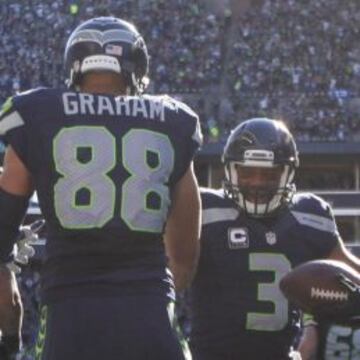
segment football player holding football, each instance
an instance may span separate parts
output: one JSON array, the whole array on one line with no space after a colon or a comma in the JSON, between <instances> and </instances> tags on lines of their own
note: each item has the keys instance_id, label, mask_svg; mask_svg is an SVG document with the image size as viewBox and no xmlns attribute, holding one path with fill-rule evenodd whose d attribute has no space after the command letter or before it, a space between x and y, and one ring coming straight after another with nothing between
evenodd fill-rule
<instances>
[{"instance_id":1,"label":"football player holding football","mask_svg":"<svg viewBox=\"0 0 360 360\"><path fill-rule=\"evenodd\" d=\"M225 170L225 180L223 189L217 190L203 189L201 193L203 209L201 244L202 249L197 272L190 291L192 329L190 334L194 360L229 360L288 359L291 345L299 330L299 313L288 302L279 289L279 280L294 267L306 261L322 258L330 258L344 261L359 268L359 262L346 250L338 232L332 211L328 203L311 193L297 193L294 182L295 171L299 164L298 152L292 135L282 122L265 118L255 118L240 123L231 133L224 148L223 159ZM293 359L298 354L292 352Z\"/></svg>"},{"instance_id":2,"label":"football player holding football","mask_svg":"<svg viewBox=\"0 0 360 360\"><path fill-rule=\"evenodd\" d=\"M47 224L46 254L41 281L42 298L41 325L35 357L44 360L151 359L155 360L184 359L183 353L171 325L168 306L174 297L172 271L176 288L181 290L190 282L197 263L199 247L200 198L192 164L193 155L202 141L198 116L184 104L166 96L142 96L148 82L148 52L144 41L134 25L117 18L102 17L88 20L76 28L69 37L64 53L68 89L37 89L15 96L6 103L0 116L0 131L7 143L3 174L0 179L0 262L6 262L31 195L36 189L41 210Z\"/></svg>"}]
</instances>

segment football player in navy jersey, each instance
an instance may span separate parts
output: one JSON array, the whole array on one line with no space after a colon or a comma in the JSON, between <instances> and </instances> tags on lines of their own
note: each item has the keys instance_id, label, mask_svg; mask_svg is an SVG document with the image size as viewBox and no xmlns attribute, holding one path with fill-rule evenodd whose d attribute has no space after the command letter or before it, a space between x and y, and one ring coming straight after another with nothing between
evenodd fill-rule
<instances>
[{"instance_id":1,"label":"football player in navy jersey","mask_svg":"<svg viewBox=\"0 0 360 360\"><path fill-rule=\"evenodd\" d=\"M287 359L294 338L299 330L299 313L292 308L279 289L279 280L295 266L309 260L324 258L342 260L358 268L360 263L343 247L330 206L320 198L310 193L296 193L294 182L295 169L299 166L298 154L293 137L282 122L263 118L256 118L243 122L232 131L224 148L223 159L225 170L224 188L220 190L203 189L201 193L203 208L201 246L201 252L198 269L190 291L191 313L191 346L195 360L254 360L265 359L278 360Z\"/></svg>"},{"instance_id":2,"label":"football player in navy jersey","mask_svg":"<svg viewBox=\"0 0 360 360\"><path fill-rule=\"evenodd\" d=\"M343 276L339 276L338 281L342 283L348 290L348 296L347 301L343 304L334 304L330 307L320 307L317 312L312 315L306 313L303 318L303 331L299 343L298 349L301 354L303 360L356 360L360 358L360 286L356 284L351 280Z\"/></svg>"},{"instance_id":3,"label":"football player in navy jersey","mask_svg":"<svg viewBox=\"0 0 360 360\"><path fill-rule=\"evenodd\" d=\"M35 358L45 360L152 359L156 360L183 359L183 354L170 322L169 305L174 298L173 275L176 289L182 290L189 283L196 267L199 248L200 198L192 164L193 155L202 141L197 115L184 104L166 96L141 95L147 85L148 56L144 40L133 25L119 19L106 17L88 20L73 31L66 45L65 62L68 89L63 90L42 88L17 95L4 104L0 119L0 131L7 143L3 173L0 179L0 261L5 264L11 257L11 250L31 195L36 189L41 210L47 225L46 257L42 272L41 293L43 303L41 325Z\"/></svg>"},{"instance_id":4,"label":"football player in navy jersey","mask_svg":"<svg viewBox=\"0 0 360 360\"><path fill-rule=\"evenodd\" d=\"M299 350L302 356L302 360L357 360L360 356L360 318L357 316L341 321L328 321L323 318L322 320L312 319L304 324L304 333L299 345Z\"/></svg>"}]
</instances>

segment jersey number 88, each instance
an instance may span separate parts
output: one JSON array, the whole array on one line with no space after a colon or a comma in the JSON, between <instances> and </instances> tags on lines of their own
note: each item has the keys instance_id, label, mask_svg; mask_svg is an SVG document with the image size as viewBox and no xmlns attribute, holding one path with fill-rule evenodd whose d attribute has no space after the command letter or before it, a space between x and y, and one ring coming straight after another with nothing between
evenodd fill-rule
<instances>
[{"instance_id":1,"label":"jersey number 88","mask_svg":"<svg viewBox=\"0 0 360 360\"><path fill-rule=\"evenodd\" d=\"M55 212L60 223L64 228L73 229L83 229L100 228L116 216L115 211L115 199L120 196L120 217L132 231L161 232L165 221L170 202L169 191L167 183L174 166L174 150L169 138L164 134L144 129L131 129L122 136L120 150L116 144L116 138L107 128L100 126L78 126L60 130L53 140L53 154L56 171L61 175L54 187L54 196ZM120 160L123 167L130 175L121 184L115 183L109 175ZM88 193L86 204L77 201L80 192ZM78 155L80 151L85 149L90 156L84 161ZM148 197L157 198L155 207L150 205ZM155 162L149 160L149 154L153 155Z\"/></svg>"}]
</instances>

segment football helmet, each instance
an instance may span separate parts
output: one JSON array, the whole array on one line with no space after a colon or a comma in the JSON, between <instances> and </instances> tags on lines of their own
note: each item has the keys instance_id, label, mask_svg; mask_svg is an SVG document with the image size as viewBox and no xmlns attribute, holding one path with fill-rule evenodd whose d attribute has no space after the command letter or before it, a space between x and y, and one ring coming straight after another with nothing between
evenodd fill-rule
<instances>
[{"instance_id":1,"label":"football helmet","mask_svg":"<svg viewBox=\"0 0 360 360\"><path fill-rule=\"evenodd\" d=\"M134 25L118 18L110 17L100 17L88 20L77 27L70 36L67 42L64 55L65 68L67 79L66 83L69 87L77 88L81 80L82 75L89 71L111 71L117 73L122 74L127 84L129 94L139 94L144 91L149 81L148 76L149 58L146 45L142 37L137 30Z\"/></svg>"},{"instance_id":2,"label":"football helmet","mask_svg":"<svg viewBox=\"0 0 360 360\"><path fill-rule=\"evenodd\" d=\"M254 118L241 123L232 131L225 146L222 159L225 167L225 176L224 187L226 194L236 202L248 215L258 217L266 216L271 214L289 201L296 189L293 182L296 168L299 164L298 152L293 137L284 124L280 121L264 118ZM249 174L254 173L253 169L265 175L261 184L257 181L251 179ZM242 174L247 177L247 181L243 181Z\"/></svg>"}]
</instances>

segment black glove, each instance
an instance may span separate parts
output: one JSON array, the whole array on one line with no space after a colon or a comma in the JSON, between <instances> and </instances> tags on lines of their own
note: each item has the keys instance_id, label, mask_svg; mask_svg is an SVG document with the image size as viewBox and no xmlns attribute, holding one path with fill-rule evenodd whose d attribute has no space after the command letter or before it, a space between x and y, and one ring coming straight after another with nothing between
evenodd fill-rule
<instances>
[{"instance_id":1,"label":"black glove","mask_svg":"<svg viewBox=\"0 0 360 360\"><path fill-rule=\"evenodd\" d=\"M11 335L5 336L7 335L1 337L0 348L0 359L3 360L11 360L15 359L16 354L19 352L21 345L21 341L18 335Z\"/></svg>"}]
</instances>

